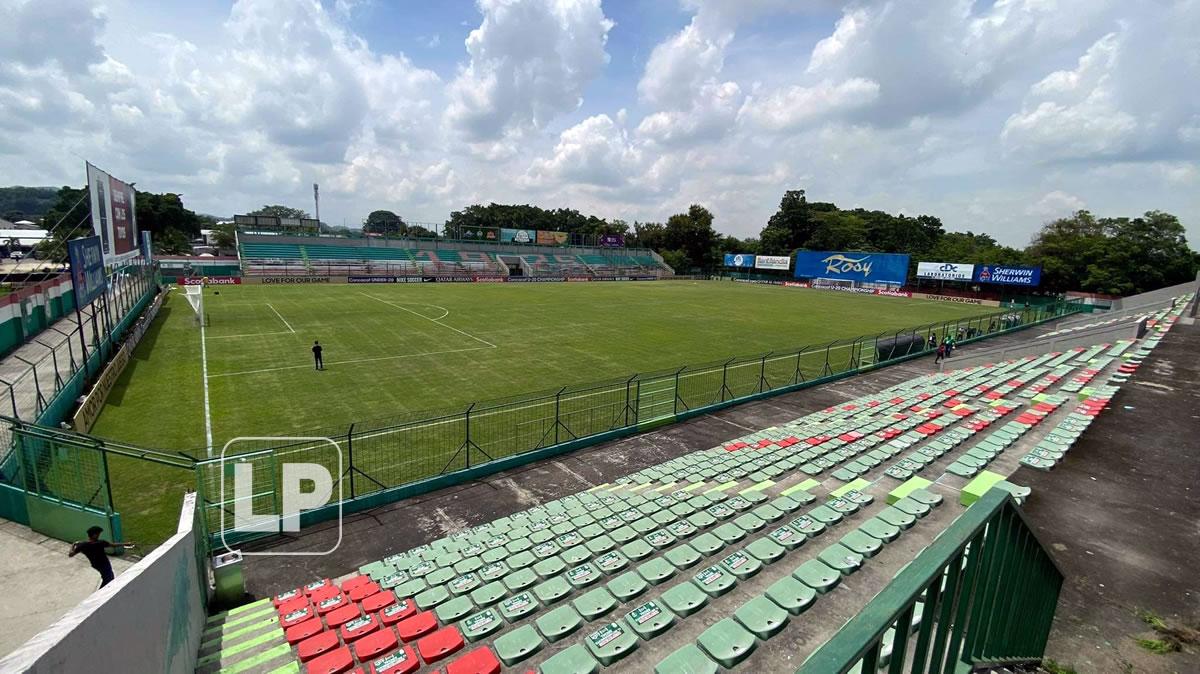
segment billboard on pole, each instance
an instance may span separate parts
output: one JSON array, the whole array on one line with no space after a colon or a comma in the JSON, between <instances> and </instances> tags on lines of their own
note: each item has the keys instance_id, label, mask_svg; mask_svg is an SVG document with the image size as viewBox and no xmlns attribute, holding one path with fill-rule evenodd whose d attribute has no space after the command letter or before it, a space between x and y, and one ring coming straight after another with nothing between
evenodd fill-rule
<instances>
[{"instance_id":1,"label":"billboard on pole","mask_svg":"<svg viewBox=\"0 0 1200 674\"><path fill-rule=\"evenodd\" d=\"M755 255L749 254L738 254L726 253L724 256L724 266L729 267L746 268L750 268L754 267L755 259Z\"/></svg>"},{"instance_id":2,"label":"billboard on pole","mask_svg":"<svg viewBox=\"0 0 1200 674\"><path fill-rule=\"evenodd\" d=\"M780 270L786 270L790 268L790 256L758 255L754 263L755 268L761 269Z\"/></svg>"},{"instance_id":3,"label":"billboard on pole","mask_svg":"<svg viewBox=\"0 0 1200 674\"><path fill-rule=\"evenodd\" d=\"M94 234L100 237L105 264L114 264L135 257L139 254L139 238L136 223L136 193L132 186L111 176L88 162L86 166L91 206L92 229Z\"/></svg>"},{"instance_id":4,"label":"billboard on pole","mask_svg":"<svg viewBox=\"0 0 1200 674\"><path fill-rule=\"evenodd\" d=\"M798 278L823 278L859 282L882 283L903 285L906 280L910 255L901 254L858 252L841 252L823 251L819 252L801 251L796 253L794 276Z\"/></svg>"},{"instance_id":5,"label":"billboard on pole","mask_svg":"<svg viewBox=\"0 0 1200 674\"><path fill-rule=\"evenodd\" d=\"M1040 276L1042 268L1038 266L985 265L978 265L975 270L974 276L976 281L982 283L1035 287L1040 284Z\"/></svg>"},{"instance_id":6,"label":"billboard on pole","mask_svg":"<svg viewBox=\"0 0 1200 674\"><path fill-rule=\"evenodd\" d=\"M968 281L972 280L974 273L974 265L944 262L919 262L916 276L920 278L942 280L951 280Z\"/></svg>"},{"instance_id":7,"label":"billboard on pole","mask_svg":"<svg viewBox=\"0 0 1200 674\"><path fill-rule=\"evenodd\" d=\"M100 236L93 236L75 239L67 242L76 306L81 307L88 304L106 289L106 281L104 270L105 263Z\"/></svg>"}]
</instances>

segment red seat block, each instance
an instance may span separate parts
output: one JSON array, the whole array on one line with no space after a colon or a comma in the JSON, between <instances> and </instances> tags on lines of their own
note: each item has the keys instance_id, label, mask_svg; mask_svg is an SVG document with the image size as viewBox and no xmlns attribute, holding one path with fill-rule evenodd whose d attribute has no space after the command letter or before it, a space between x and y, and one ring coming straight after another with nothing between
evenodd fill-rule
<instances>
[{"instance_id":1,"label":"red seat block","mask_svg":"<svg viewBox=\"0 0 1200 674\"><path fill-rule=\"evenodd\" d=\"M373 632L379 628L381 624L376 616L369 614L368 615L356 618L342 625L340 629L340 633L344 642L350 643Z\"/></svg>"},{"instance_id":2,"label":"red seat block","mask_svg":"<svg viewBox=\"0 0 1200 674\"><path fill-rule=\"evenodd\" d=\"M417 640L417 650L422 659L427 663L434 663L461 649L465 644L463 637L457 628L453 626L449 626L427 635Z\"/></svg>"},{"instance_id":3,"label":"red seat block","mask_svg":"<svg viewBox=\"0 0 1200 674\"><path fill-rule=\"evenodd\" d=\"M301 595L277 605L277 610L280 616L286 615L302 609L310 604L306 596Z\"/></svg>"},{"instance_id":4,"label":"red seat block","mask_svg":"<svg viewBox=\"0 0 1200 674\"><path fill-rule=\"evenodd\" d=\"M297 652L299 657L302 662L306 662L332 650L339 645L338 636L336 632L332 630L327 630L310 637L299 643L297 647Z\"/></svg>"},{"instance_id":5,"label":"red seat block","mask_svg":"<svg viewBox=\"0 0 1200 674\"><path fill-rule=\"evenodd\" d=\"M396 599L395 595L391 592L378 592L363 599L360 604L364 612L374 613L394 603Z\"/></svg>"},{"instance_id":6,"label":"red seat block","mask_svg":"<svg viewBox=\"0 0 1200 674\"><path fill-rule=\"evenodd\" d=\"M411 599L403 599L385 608L378 613L383 626L391 626L415 614L417 609L415 605Z\"/></svg>"},{"instance_id":7,"label":"red seat block","mask_svg":"<svg viewBox=\"0 0 1200 674\"><path fill-rule=\"evenodd\" d=\"M397 623L396 625L397 633L401 640L408 642L431 632L437 628L437 622L436 617L432 611L423 611Z\"/></svg>"},{"instance_id":8,"label":"red seat block","mask_svg":"<svg viewBox=\"0 0 1200 674\"><path fill-rule=\"evenodd\" d=\"M370 661L367 665L371 674L407 674L416 670L420 665L418 658L411 648L403 646L394 652Z\"/></svg>"},{"instance_id":9,"label":"red seat block","mask_svg":"<svg viewBox=\"0 0 1200 674\"><path fill-rule=\"evenodd\" d=\"M350 603L343 594L337 594L315 602L317 613L320 615L325 615L335 610L345 606Z\"/></svg>"},{"instance_id":10,"label":"red seat block","mask_svg":"<svg viewBox=\"0 0 1200 674\"><path fill-rule=\"evenodd\" d=\"M316 589L309 593L309 597L311 602L318 604L323 601L332 597L338 596L340 593L339 589L335 586L331 584Z\"/></svg>"},{"instance_id":11,"label":"red seat block","mask_svg":"<svg viewBox=\"0 0 1200 674\"><path fill-rule=\"evenodd\" d=\"M306 664L306 673L311 674L341 674L353 668L354 661L349 648L344 646L335 650L326 653L312 660Z\"/></svg>"},{"instance_id":12,"label":"red seat block","mask_svg":"<svg viewBox=\"0 0 1200 674\"><path fill-rule=\"evenodd\" d=\"M360 602L364 599L372 595L379 593L381 589L379 585L373 582L360 584L348 591L348 596L351 601Z\"/></svg>"},{"instance_id":13,"label":"red seat block","mask_svg":"<svg viewBox=\"0 0 1200 674\"><path fill-rule=\"evenodd\" d=\"M447 665L447 674L498 674L501 670L501 664L491 650L485 646L466 653Z\"/></svg>"},{"instance_id":14,"label":"red seat block","mask_svg":"<svg viewBox=\"0 0 1200 674\"><path fill-rule=\"evenodd\" d=\"M275 595L272 599L273 604L277 607L284 603L296 598L306 596L306 594L301 587L286 592Z\"/></svg>"},{"instance_id":15,"label":"red seat block","mask_svg":"<svg viewBox=\"0 0 1200 674\"><path fill-rule=\"evenodd\" d=\"M320 619L316 617L312 618L296 624L290 627L285 630L285 637L289 644L296 644L320 632L325 629Z\"/></svg>"},{"instance_id":16,"label":"red seat block","mask_svg":"<svg viewBox=\"0 0 1200 674\"><path fill-rule=\"evenodd\" d=\"M304 592L310 595L310 596L315 592L326 590L327 588L334 587L332 583L329 579L322 579L322 580L311 582L303 587Z\"/></svg>"},{"instance_id":17,"label":"red seat block","mask_svg":"<svg viewBox=\"0 0 1200 674\"><path fill-rule=\"evenodd\" d=\"M306 606L302 608L285 615L280 615L280 624L285 630L292 626L314 618L316 614L314 610L311 606Z\"/></svg>"},{"instance_id":18,"label":"red seat block","mask_svg":"<svg viewBox=\"0 0 1200 674\"><path fill-rule=\"evenodd\" d=\"M361 615L360 609L357 605L349 603L327 614L324 617L326 624L331 628L337 628Z\"/></svg>"},{"instance_id":19,"label":"red seat block","mask_svg":"<svg viewBox=\"0 0 1200 674\"><path fill-rule=\"evenodd\" d=\"M356 656L360 661L366 661L396 648L398 641L396 634L391 628L384 628L361 637L354 642L353 649Z\"/></svg>"}]
</instances>

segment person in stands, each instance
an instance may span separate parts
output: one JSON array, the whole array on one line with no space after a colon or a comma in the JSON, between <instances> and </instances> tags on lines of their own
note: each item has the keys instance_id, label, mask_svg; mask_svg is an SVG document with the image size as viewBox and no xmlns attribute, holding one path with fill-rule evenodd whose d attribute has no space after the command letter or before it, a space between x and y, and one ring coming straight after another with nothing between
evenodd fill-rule
<instances>
[{"instance_id":1,"label":"person in stands","mask_svg":"<svg viewBox=\"0 0 1200 674\"><path fill-rule=\"evenodd\" d=\"M938 347L936 351L935 365L940 363L945 359L947 346L945 342L942 342Z\"/></svg>"},{"instance_id":2,"label":"person in stands","mask_svg":"<svg viewBox=\"0 0 1200 674\"><path fill-rule=\"evenodd\" d=\"M135 546L133 542L110 542L99 538L104 529L98 526L92 526L87 531L87 540L74 543L69 553L69 557L73 557L78 554L83 554L89 561L91 565L101 576L100 588L104 587L114 579L114 573L107 554L108 548L130 548Z\"/></svg>"}]
</instances>

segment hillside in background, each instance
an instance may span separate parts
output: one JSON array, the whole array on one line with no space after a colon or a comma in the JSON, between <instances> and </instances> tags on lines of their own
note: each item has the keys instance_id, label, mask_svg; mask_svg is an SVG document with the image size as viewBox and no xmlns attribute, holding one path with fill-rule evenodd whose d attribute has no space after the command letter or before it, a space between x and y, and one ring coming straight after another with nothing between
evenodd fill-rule
<instances>
[{"instance_id":1,"label":"hillside in background","mask_svg":"<svg viewBox=\"0 0 1200 674\"><path fill-rule=\"evenodd\" d=\"M41 187L12 186L8 187L0 187L0 218L13 222L24 219L36 222L41 217L52 208L57 199L59 188L55 187Z\"/></svg>"}]
</instances>

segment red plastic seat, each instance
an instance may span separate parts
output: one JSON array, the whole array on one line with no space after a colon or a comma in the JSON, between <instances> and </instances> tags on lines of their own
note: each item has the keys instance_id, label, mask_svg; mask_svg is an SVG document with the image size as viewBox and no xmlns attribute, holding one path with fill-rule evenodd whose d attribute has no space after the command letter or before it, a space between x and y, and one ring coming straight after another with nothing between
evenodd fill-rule
<instances>
[{"instance_id":1,"label":"red plastic seat","mask_svg":"<svg viewBox=\"0 0 1200 674\"><path fill-rule=\"evenodd\" d=\"M351 669L354 663L349 647L343 646L313 659L306 664L306 673L311 674L341 674Z\"/></svg>"},{"instance_id":2,"label":"red plastic seat","mask_svg":"<svg viewBox=\"0 0 1200 674\"><path fill-rule=\"evenodd\" d=\"M365 584L371 582L370 576L364 575L358 575L342 582L341 586L342 592L349 592L355 588Z\"/></svg>"},{"instance_id":3,"label":"red plastic seat","mask_svg":"<svg viewBox=\"0 0 1200 674\"><path fill-rule=\"evenodd\" d=\"M498 674L501 670L501 664L489 648L485 646L468 652L449 664L446 669L448 674Z\"/></svg>"},{"instance_id":4,"label":"red plastic seat","mask_svg":"<svg viewBox=\"0 0 1200 674\"><path fill-rule=\"evenodd\" d=\"M310 605L304 608L285 615L280 615L280 624L285 630L292 626L314 618L316 614L314 610Z\"/></svg>"},{"instance_id":5,"label":"red plastic seat","mask_svg":"<svg viewBox=\"0 0 1200 674\"><path fill-rule=\"evenodd\" d=\"M339 594L329 597L315 603L316 609L318 615L325 615L335 610L346 606L349 602L343 594Z\"/></svg>"},{"instance_id":6,"label":"red plastic seat","mask_svg":"<svg viewBox=\"0 0 1200 674\"><path fill-rule=\"evenodd\" d=\"M364 612L373 613L378 611L396 602L396 596L391 592L378 592L363 599L360 604Z\"/></svg>"},{"instance_id":7,"label":"red plastic seat","mask_svg":"<svg viewBox=\"0 0 1200 674\"><path fill-rule=\"evenodd\" d=\"M302 595L277 605L277 610L280 616L289 614L301 609L311 604L306 596Z\"/></svg>"},{"instance_id":8,"label":"red plastic seat","mask_svg":"<svg viewBox=\"0 0 1200 674\"><path fill-rule=\"evenodd\" d=\"M417 640L417 650L423 660L427 663L434 663L463 648L465 642L462 635L456 627L450 625Z\"/></svg>"},{"instance_id":9,"label":"red plastic seat","mask_svg":"<svg viewBox=\"0 0 1200 674\"><path fill-rule=\"evenodd\" d=\"M272 599L273 604L277 607L282 604L298 597L303 597L307 595L302 588L298 588L275 595Z\"/></svg>"},{"instance_id":10,"label":"red plastic seat","mask_svg":"<svg viewBox=\"0 0 1200 674\"><path fill-rule=\"evenodd\" d=\"M416 670L420 665L418 658L411 648L402 645L399 649L385 656L378 657L367 663L370 674L407 674Z\"/></svg>"},{"instance_id":11,"label":"red plastic seat","mask_svg":"<svg viewBox=\"0 0 1200 674\"><path fill-rule=\"evenodd\" d=\"M366 661L396 648L398 641L396 634L391 628L383 628L361 637L354 642L353 651L359 661Z\"/></svg>"},{"instance_id":12,"label":"red plastic seat","mask_svg":"<svg viewBox=\"0 0 1200 674\"><path fill-rule=\"evenodd\" d=\"M397 623L396 626L397 633L401 640L408 642L431 632L437 628L437 621L433 611L423 611Z\"/></svg>"},{"instance_id":13,"label":"red plastic seat","mask_svg":"<svg viewBox=\"0 0 1200 674\"><path fill-rule=\"evenodd\" d=\"M337 628L346 623L362 615L359 608L356 604L347 604L329 613L324 616L326 624L331 628Z\"/></svg>"},{"instance_id":14,"label":"red plastic seat","mask_svg":"<svg viewBox=\"0 0 1200 674\"><path fill-rule=\"evenodd\" d=\"M356 586L348 591L348 596L351 601L360 602L364 599L372 595L379 593L381 589L379 585L373 582L367 582Z\"/></svg>"},{"instance_id":15,"label":"red plastic seat","mask_svg":"<svg viewBox=\"0 0 1200 674\"><path fill-rule=\"evenodd\" d=\"M335 586L331 584L323 586L312 591L308 595L312 603L317 604L329 598L337 596L341 594L339 589Z\"/></svg>"},{"instance_id":16,"label":"red plastic seat","mask_svg":"<svg viewBox=\"0 0 1200 674\"><path fill-rule=\"evenodd\" d=\"M382 625L391 626L415 614L417 609L414 603L411 599L402 599L378 612Z\"/></svg>"},{"instance_id":17,"label":"red plastic seat","mask_svg":"<svg viewBox=\"0 0 1200 674\"><path fill-rule=\"evenodd\" d=\"M303 588L304 592L311 596L315 592L321 591L333 586L331 581L328 579L321 579L323 580L313 582L305 585Z\"/></svg>"},{"instance_id":18,"label":"red plastic seat","mask_svg":"<svg viewBox=\"0 0 1200 674\"><path fill-rule=\"evenodd\" d=\"M342 625L339 631L343 641L348 644L377 630L381 624L375 615L369 614L360 618L356 618Z\"/></svg>"},{"instance_id":19,"label":"red plastic seat","mask_svg":"<svg viewBox=\"0 0 1200 674\"><path fill-rule=\"evenodd\" d=\"M319 618L314 617L289 627L285 631L285 636L288 643L294 645L324 630L324 626Z\"/></svg>"},{"instance_id":20,"label":"red plastic seat","mask_svg":"<svg viewBox=\"0 0 1200 674\"><path fill-rule=\"evenodd\" d=\"M339 643L337 632L333 630L326 630L310 637L300 642L297 646L297 654L302 662L306 662L315 658L337 647Z\"/></svg>"}]
</instances>

